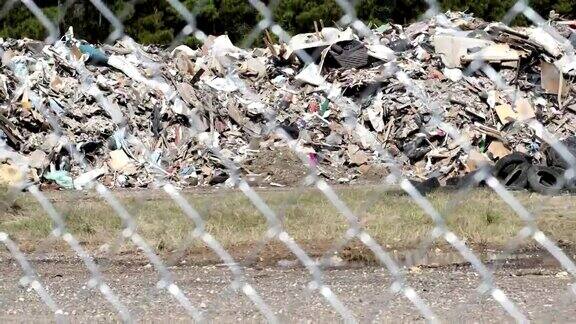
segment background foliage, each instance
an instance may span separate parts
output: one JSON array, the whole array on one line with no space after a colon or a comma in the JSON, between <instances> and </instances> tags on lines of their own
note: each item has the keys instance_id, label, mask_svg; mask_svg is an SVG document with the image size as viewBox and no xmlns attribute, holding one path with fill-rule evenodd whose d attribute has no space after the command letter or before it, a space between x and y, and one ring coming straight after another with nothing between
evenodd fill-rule
<instances>
[{"instance_id":1,"label":"background foliage","mask_svg":"<svg viewBox=\"0 0 576 324\"><path fill-rule=\"evenodd\" d=\"M180 15L165 0L103 0L107 5L123 22L126 33L141 43L169 44L186 24ZM254 8L245 0L180 0L186 7L198 14L198 26L207 34L228 34L233 41L239 44L261 18ZM76 35L91 42L104 41L111 31L111 25L88 0L37 0L36 2L50 19L58 23L61 32L66 31L69 25L74 27ZM342 15L342 11L334 0L277 0L274 5L275 20L291 34L312 31L314 21L322 20L326 26L333 25ZM358 16L365 21L377 25L388 22L405 23L415 20L424 12L427 6L424 0L364 0L355 2ZM0 10L0 37L43 39L46 35L44 28L25 6L18 1L8 9L7 3L3 4L4 8ZM487 20L498 20L512 7L516 0L440 0L441 9L466 11ZM540 14L546 16L550 10L554 10L562 16L573 17L576 10L576 0L534 0L529 3ZM194 44L193 39L186 39L187 43Z\"/></svg>"}]
</instances>

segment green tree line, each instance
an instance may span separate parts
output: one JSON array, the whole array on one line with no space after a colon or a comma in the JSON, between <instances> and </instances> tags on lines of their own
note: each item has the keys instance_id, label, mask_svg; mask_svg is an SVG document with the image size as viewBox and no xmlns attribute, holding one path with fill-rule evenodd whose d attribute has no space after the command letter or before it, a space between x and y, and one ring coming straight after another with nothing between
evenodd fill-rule
<instances>
[{"instance_id":1,"label":"green tree line","mask_svg":"<svg viewBox=\"0 0 576 324\"><path fill-rule=\"evenodd\" d=\"M110 9L117 16L124 26L124 32L140 43L170 44L178 36L187 21L165 0L102 0ZM180 2L195 14L198 27L207 34L227 34L235 43L241 43L262 18L256 9L246 0L181 0ZM112 30L112 26L89 0L36 0L36 4L43 10L44 14L57 25L61 33L65 32L69 26L73 26L77 36L93 43L104 41ZM334 0L277 0L264 2L272 9L274 21L292 34L314 30L314 21L323 22L325 26L332 26L342 17L343 11ZM353 2L357 16L367 23L374 25L391 22L404 24L419 19L429 6L424 0L364 0ZM3 0L4 4L0 5L0 37L44 39L46 31L39 21L20 1ZM457 10L472 13L476 16L488 20L500 20L517 0L439 0L440 10ZM552 10L564 17L572 17L576 11L576 0L533 0L528 4L544 17ZM193 45L194 40L190 35L179 40Z\"/></svg>"}]
</instances>

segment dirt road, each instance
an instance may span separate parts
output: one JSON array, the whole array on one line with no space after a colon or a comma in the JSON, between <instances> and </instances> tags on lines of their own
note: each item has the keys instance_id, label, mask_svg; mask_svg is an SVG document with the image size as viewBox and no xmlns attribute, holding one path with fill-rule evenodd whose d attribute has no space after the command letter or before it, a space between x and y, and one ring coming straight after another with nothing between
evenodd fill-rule
<instances>
[{"instance_id":1,"label":"dirt road","mask_svg":"<svg viewBox=\"0 0 576 324\"><path fill-rule=\"evenodd\" d=\"M428 303L434 312L444 321L513 322L499 305L488 297L481 297L476 290L480 282L479 276L467 265L452 265L437 268L423 267L407 269L408 282ZM575 295L570 292L571 278L557 266L538 262L525 262L499 268L495 274L496 282L531 320L546 322L571 322L576 316ZM356 265L323 270L326 281L360 322L404 322L423 321L422 317L404 297L393 293L390 288L390 277L384 268L366 265ZM307 285L311 278L306 270L299 267L285 268L278 266L246 268L247 274L254 286L282 321L333 322L340 318L317 292L308 290ZM181 265L169 268L190 299L211 322L262 322L263 318L245 296L237 294L230 289L230 276L227 268L221 265ZM189 321L182 307L166 292L154 288L158 277L153 267L143 262L124 259L101 265L105 278L138 321ZM119 319L99 293L86 288L88 273L78 260L67 257L47 260L34 260L33 264L49 291L72 322L106 322ZM33 291L18 284L22 271L7 255L3 255L0 264L0 322L52 321L50 312Z\"/></svg>"}]
</instances>

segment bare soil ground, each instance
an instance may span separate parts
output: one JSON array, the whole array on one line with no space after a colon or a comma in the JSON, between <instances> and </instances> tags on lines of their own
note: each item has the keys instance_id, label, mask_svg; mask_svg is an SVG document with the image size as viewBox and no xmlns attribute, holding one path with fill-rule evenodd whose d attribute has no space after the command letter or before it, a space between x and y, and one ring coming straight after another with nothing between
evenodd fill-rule
<instances>
[{"instance_id":1,"label":"bare soil ground","mask_svg":"<svg viewBox=\"0 0 576 324\"><path fill-rule=\"evenodd\" d=\"M440 238L426 244L435 223L406 196L394 191L379 192L373 186L337 188L341 197L360 218L366 229L401 266L408 282L442 320L449 322L509 322L513 321L493 299L479 294L480 277L460 255ZM574 280L551 255L529 239L514 246L514 254L503 260L494 259L526 224L493 193L481 190L462 197L450 192L437 192L428 197L445 219L450 229L465 241L486 264L495 270L495 282L518 305L525 316L538 322L571 322L576 315L575 295L570 286ZM423 317L404 296L391 291L392 280L386 268L379 265L371 252L358 239L339 246L336 253L328 254L348 228L345 218L318 193L307 188L286 190L260 190L260 194L283 221L285 228L313 259L330 256L331 264L322 268L325 281L361 322L423 322ZM340 320L338 315L317 292L306 288L312 277L280 242L263 240L267 227L265 220L242 194L226 190L186 191L186 197L206 220L206 228L244 268L248 279L283 322L332 322ZM227 268L211 250L189 236L195 225L160 191L116 192L138 225L137 229L169 268L177 282L192 302L212 322L262 322L263 318L246 297L231 289L231 276ZM190 322L183 309L165 290L156 289L157 271L134 245L122 239L122 221L95 193L55 192L46 195L65 219L68 229L95 259L106 280L139 322L175 321ZM0 211L0 232L6 232L21 248L70 322L107 322L120 320L98 292L87 287L89 272L62 239L51 235L53 223L30 195L20 195L15 199L4 199L11 206ZM11 254L0 249L0 322L52 322L53 316L31 288L19 284L23 273ZM518 192L516 196L537 218L538 227L573 259L576 253L576 221L573 196L547 197ZM426 251L425 257L413 259L419 249Z\"/></svg>"},{"instance_id":2,"label":"bare soil ground","mask_svg":"<svg viewBox=\"0 0 576 324\"><path fill-rule=\"evenodd\" d=\"M421 267L406 269L408 282L425 300L443 322L486 322L497 323L513 321L493 299L478 294L480 278L468 265L448 265L439 267ZM542 260L528 262L521 261L498 268L495 275L496 282L520 308L527 317L538 322L571 322L576 315L574 294L569 290L573 280L557 266ZM327 283L361 322L420 322L424 319L406 298L390 290L391 279L387 271L381 267L357 264L343 267L327 269L323 272ZM306 288L312 277L301 267L266 266L245 268L251 282L281 320L287 322L312 322L327 323L341 320L338 315L317 292ZM260 322L264 319L246 297L233 291L230 285L231 276L223 265L190 265L185 263L170 268L188 297L211 322ZM155 286L159 276L148 263L135 262L130 258L123 259L101 265L107 282L126 304L137 321L151 322L166 321L186 322L190 320L181 306L164 290L158 290ZM115 313L98 292L87 288L88 273L76 258L60 257L33 262L44 283L71 322L106 322L119 320ZM5 322L48 322L52 320L52 314L33 291L18 284L21 272L16 264L4 257L0 263L3 270L0 279L0 321Z\"/></svg>"}]
</instances>

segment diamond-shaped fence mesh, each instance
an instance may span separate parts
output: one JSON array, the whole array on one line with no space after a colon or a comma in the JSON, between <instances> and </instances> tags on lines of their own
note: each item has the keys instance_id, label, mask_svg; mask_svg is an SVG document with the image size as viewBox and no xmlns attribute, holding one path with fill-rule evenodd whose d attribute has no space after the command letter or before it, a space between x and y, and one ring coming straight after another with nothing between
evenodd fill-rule
<instances>
[{"instance_id":1,"label":"diamond-shaped fence mesh","mask_svg":"<svg viewBox=\"0 0 576 324\"><path fill-rule=\"evenodd\" d=\"M0 150L2 184L10 184L4 199L0 240L8 251L1 258L0 293L1 317L19 320L40 318L52 313L56 322L89 321L96 316L123 321L178 319L198 321L383 321L402 320L451 321L568 320L573 318L576 268L569 239L571 196L575 173L573 129L576 22L552 16L545 20L524 1L515 2L501 22L488 23L463 13L442 11L437 1L427 1L427 11L417 22L404 26L388 23L378 27L358 19L352 2L336 0L344 15L330 27L316 21L311 33L291 35L273 19L277 2L248 1L262 18L237 47L225 36L208 36L196 20L202 1L191 8L176 0L165 1L179 14L184 26L168 46L144 46L136 43L124 29L125 11L114 12L101 0L89 2L112 27L105 43L93 46L75 38L72 29L60 35L59 21L50 20L34 1L6 1L0 11L1 20L16 6L24 5L47 31L45 41L2 39L0 81ZM486 221L473 232L462 232L479 214ZM493 214L470 205L491 205L510 212ZM365 186L356 177L372 170L379 170ZM286 159L275 172L263 172L281 156ZM539 217L552 209L557 217L542 223ZM525 27L510 26L519 16L529 24ZM193 37L200 45L196 50L183 44ZM93 137L95 131L107 135L106 142ZM89 241L106 237L96 249ZM39 205L33 215L21 211ZM75 1L64 1L60 8L68 8ZM429 260L440 249L441 260ZM70 215L79 207L86 215ZM307 229L311 222L327 223ZM106 152L106 163L96 152ZM429 193L439 185L441 194ZM99 223L97 230L82 230ZM526 270L513 268L526 263Z\"/></svg>"}]
</instances>

